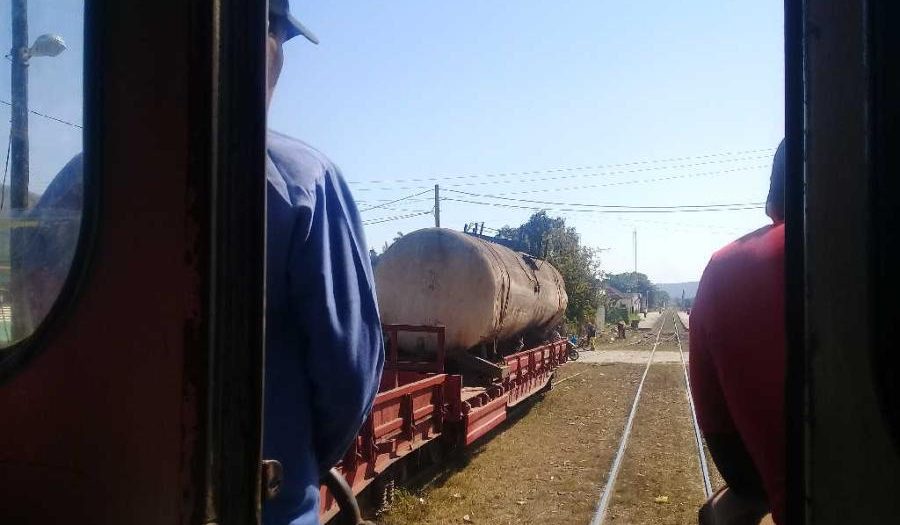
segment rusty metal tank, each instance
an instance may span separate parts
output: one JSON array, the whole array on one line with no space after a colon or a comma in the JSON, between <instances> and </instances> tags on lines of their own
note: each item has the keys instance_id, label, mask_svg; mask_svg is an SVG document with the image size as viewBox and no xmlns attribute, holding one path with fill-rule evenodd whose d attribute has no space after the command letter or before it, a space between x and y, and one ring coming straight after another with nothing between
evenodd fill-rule
<instances>
[{"instance_id":1,"label":"rusty metal tank","mask_svg":"<svg viewBox=\"0 0 900 525\"><path fill-rule=\"evenodd\" d=\"M553 266L546 262L476 236L448 229L428 228L405 235L392 245L380 258L375 271L376 288L382 321L386 324L399 324L445 326L445 347L450 352L466 350L485 344L514 340L527 333L543 332L559 323L564 314L568 300L562 276Z\"/></svg>"}]
</instances>

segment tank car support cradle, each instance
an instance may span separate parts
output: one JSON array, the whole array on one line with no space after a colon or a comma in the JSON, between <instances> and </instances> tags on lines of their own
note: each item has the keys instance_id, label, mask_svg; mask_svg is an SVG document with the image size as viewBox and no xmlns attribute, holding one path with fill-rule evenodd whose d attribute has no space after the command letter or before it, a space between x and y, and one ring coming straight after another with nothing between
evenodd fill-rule
<instances>
[{"instance_id":1,"label":"tank car support cradle","mask_svg":"<svg viewBox=\"0 0 900 525\"><path fill-rule=\"evenodd\" d=\"M488 386L494 384L498 381L504 381L509 374L508 366L496 364L486 359L464 352L460 352L452 355L447 358L459 371L464 376L469 380L474 379L483 386Z\"/></svg>"}]
</instances>

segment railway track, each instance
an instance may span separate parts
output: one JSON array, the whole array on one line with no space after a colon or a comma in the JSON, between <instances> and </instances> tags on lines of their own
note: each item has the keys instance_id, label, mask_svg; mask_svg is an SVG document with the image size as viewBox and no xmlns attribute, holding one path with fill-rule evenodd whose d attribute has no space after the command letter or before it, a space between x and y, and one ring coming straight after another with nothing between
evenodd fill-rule
<instances>
[{"instance_id":1,"label":"railway track","mask_svg":"<svg viewBox=\"0 0 900 525\"><path fill-rule=\"evenodd\" d=\"M704 443L699 428L690 387L690 380L679 328L680 320L675 312L669 312L661 317L653 345L650 351L621 436L616 454L612 462L591 521L591 525L601 525L606 522L616 491L628 452L642 452L629 449L639 410L646 407L640 403L644 397L648 377L654 364L654 358L662 342L675 342L680 356L682 382L689 410L693 436L692 443L699 467L698 477L702 482L702 488L705 499L710 497L713 492ZM664 330L671 322L672 330L664 335ZM643 476L640 472L636 476Z\"/></svg>"},{"instance_id":2,"label":"railway track","mask_svg":"<svg viewBox=\"0 0 900 525\"><path fill-rule=\"evenodd\" d=\"M686 394L691 414L691 418L698 454L705 495L707 499L712 496L713 491L711 481L704 443L698 421L690 383L690 377L678 327L681 323L680 318L677 314L673 312L673 320L675 335L681 360L686 390Z\"/></svg>"}]
</instances>

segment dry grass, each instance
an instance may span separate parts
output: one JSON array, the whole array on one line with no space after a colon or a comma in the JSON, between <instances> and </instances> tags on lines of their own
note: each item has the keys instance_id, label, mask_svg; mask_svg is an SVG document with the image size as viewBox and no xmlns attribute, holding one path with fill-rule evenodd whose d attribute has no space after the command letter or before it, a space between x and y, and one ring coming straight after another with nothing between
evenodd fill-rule
<instances>
[{"instance_id":1,"label":"dry grass","mask_svg":"<svg viewBox=\"0 0 900 525\"><path fill-rule=\"evenodd\" d=\"M448 460L443 473L424 488L400 493L389 511L377 520L383 525L486 523L491 524L585 524L590 521L610 468L644 365L595 365L574 363L565 366L556 374L558 379L579 375L559 385L512 423L479 445ZM681 364L655 364L650 371L606 523L627 524L696 524L696 512L704 498ZM611 349L649 350L646 333L629 333L629 340L599 345L600 351ZM670 330L664 330L659 350L677 350ZM713 488L721 486L721 479L710 461Z\"/></svg>"},{"instance_id":2,"label":"dry grass","mask_svg":"<svg viewBox=\"0 0 900 525\"><path fill-rule=\"evenodd\" d=\"M557 376L561 379L582 371L582 374L557 386L517 421L467 455L455 459L449 473L421 491L402 494L379 521L385 525L472 523L498 524L561 523L583 524L589 521L613 456L642 368L638 365L614 365L606 366L571 364L565 366Z\"/></svg>"}]
</instances>

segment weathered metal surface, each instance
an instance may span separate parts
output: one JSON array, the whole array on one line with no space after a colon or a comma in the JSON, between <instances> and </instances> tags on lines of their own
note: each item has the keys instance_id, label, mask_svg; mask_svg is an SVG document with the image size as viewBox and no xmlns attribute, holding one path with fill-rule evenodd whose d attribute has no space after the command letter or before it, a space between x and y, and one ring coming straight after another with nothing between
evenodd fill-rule
<instances>
[{"instance_id":1,"label":"weathered metal surface","mask_svg":"<svg viewBox=\"0 0 900 525\"><path fill-rule=\"evenodd\" d=\"M400 386L377 394L371 414L356 439L337 468L352 488L354 493L359 493L392 464L440 436L446 416L445 402L448 387L447 375L412 372L398 375ZM333 495L323 486L320 495L320 514L322 521L326 521L335 515L339 510Z\"/></svg>"},{"instance_id":2,"label":"weathered metal surface","mask_svg":"<svg viewBox=\"0 0 900 525\"><path fill-rule=\"evenodd\" d=\"M381 319L386 323L446 326L446 348L448 352L470 349L482 343L493 345L494 341L511 341L528 332L541 333L551 328L561 320L568 302L562 277L551 264L477 237L447 229L428 228L405 235L386 251L375 270ZM417 334L405 334L399 340L400 347L414 353L434 351L434 342Z\"/></svg>"}]
</instances>

